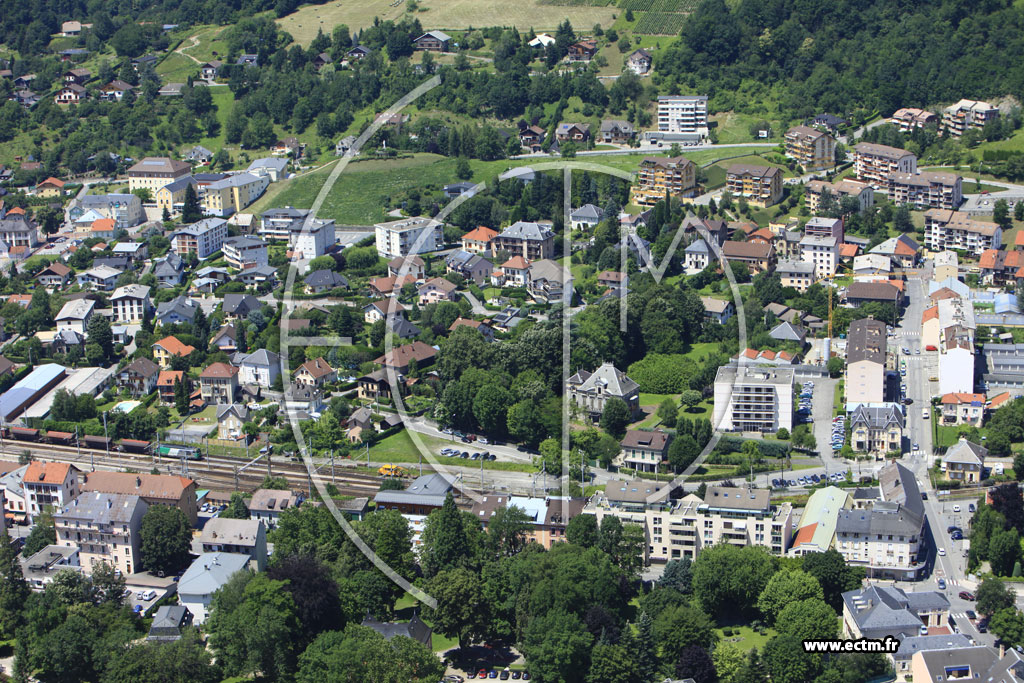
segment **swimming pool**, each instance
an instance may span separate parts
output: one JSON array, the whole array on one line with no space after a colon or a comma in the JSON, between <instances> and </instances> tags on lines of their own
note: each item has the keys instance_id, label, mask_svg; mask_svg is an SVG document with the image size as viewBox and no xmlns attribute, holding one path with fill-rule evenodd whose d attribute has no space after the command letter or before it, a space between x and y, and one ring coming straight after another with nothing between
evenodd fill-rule
<instances>
[{"instance_id":1,"label":"swimming pool","mask_svg":"<svg viewBox=\"0 0 1024 683\"><path fill-rule=\"evenodd\" d=\"M143 402L135 400L129 400L127 401L123 401L114 406L113 410L124 413L129 413Z\"/></svg>"}]
</instances>

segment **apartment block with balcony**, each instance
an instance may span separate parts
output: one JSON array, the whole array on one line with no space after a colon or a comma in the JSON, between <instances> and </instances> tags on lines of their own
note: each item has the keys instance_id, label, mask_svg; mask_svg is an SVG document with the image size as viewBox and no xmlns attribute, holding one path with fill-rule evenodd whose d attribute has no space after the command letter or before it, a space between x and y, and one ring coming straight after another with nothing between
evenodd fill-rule
<instances>
[{"instance_id":1,"label":"apartment block with balcony","mask_svg":"<svg viewBox=\"0 0 1024 683\"><path fill-rule=\"evenodd\" d=\"M144 514L148 509L148 505L139 495L112 494L96 492L84 492L55 512L54 517L57 544L78 549L81 567L89 575L100 562L105 562L124 575L129 575L141 570L139 532Z\"/></svg>"},{"instance_id":2,"label":"apartment block with balcony","mask_svg":"<svg viewBox=\"0 0 1024 683\"><path fill-rule=\"evenodd\" d=\"M376 246L379 255L388 259L435 251L443 245L443 223L428 217L420 216L375 224Z\"/></svg>"},{"instance_id":3,"label":"apartment block with balcony","mask_svg":"<svg viewBox=\"0 0 1024 683\"><path fill-rule=\"evenodd\" d=\"M774 433L781 428L792 429L794 369L790 368L765 368L731 364L719 367L714 384L714 410L712 424L719 425L723 431Z\"/></svg>"},{"instance_id":4,"label":"apartment block with balcony","mask_svg":"<svg viewBox=\"0 0 1024 683\"><path fill-rule=\"evenodd\" d=\"M831 194L834 200L840 204L845 197L853 197L857 199L859 212L865 211L874 205L874 194L872 189L868 184L848 179L843 179L833 183L820 180L811 180L805 186L805 199L808 209L813 213L818 212L823 194L827 192Z\"/></svg>"},{"instance_id":5,"label":"apartment block with balcony","mask_svg":"<svg viewBox=\"0 0 1024 683\"><path fill-rule=\"evenodd\" d=\"M917 157L909 151L881 144L863 142L854 145L852 155L857 180L867 182L877 187L887 187L889 176L894 173L917 173Z\"/></svg>"},{"instance_id":6,"label":"apartment block with balcony","mask_svg":"<svg viewBox=\"0 0 1024 683\"><path fill-rule=\"evenodd\" d=\"M199 259L204 259L221 249L228 234L227 221L221 218L205 218L190 225L184 226L174 233L171 238L172 250L181 257L187 256L189 252L194 252Z\"/></svg>"},{"instance_id":7,"label":"apartment block with balcony","mask_svg":"<svg viewBox=\"0 0 1024 683\"><path fill-rule=\"evenodd\" d=\"M699 189L696 182L696 166L687 157L678 157L646 157L641 161L637 178L637 183L631 190L631 202L640 206L652 207L669 196L680 197L694 197Z\"/></svg>"},{"instance_id":8,"label":"apartment block with balcony","mask_svg":"<svg viewBox=\"0 0 1024 683\"><path fill-rule=\"evenodd\" d=\"M679 140L685 138L700 139L708 136L708 96L671 95L658 97L658 126L657 131L667 139L672 139L677 136Z\"/></svg>"},{"instance_id":9,"label":"apartment block with balcony","mask_svg":"<svg viewBox=\"0 0 1024 683\"><path fill-rule=\"evenodd\" d=\"M826 132L807 126L800 125L789 129L785 136L785 150L786 156L795 160L807 171L831 168L835 165L835 138Z\"/></svg>"},{"instance_id":10,"label":"apartment block with balcony","mask_svg":"<svg viewBox=\"0 0 1024 683\"><path fill-rule=\"evenodd\" d=\"M955 210L962 202L962 177L954 173L920 171L916 173L894 173L889 176L888 183L889 198L897 205L907 204L920 208L933 208Z\"/></svg>"},{"instance_id":11,"label":"apartment block with balcony","mask_svg":"<svg viewBox=\"0 0 1024 683\"><path fill-rule=\"evenodd\" d=\"M839 239L833 236L825 236L812 234L803 236L800 242L802 259L814 266L814 275L816 279L829 278L835 274L838 263Z\"/></svg>"},{"instance_id":12,"label":"apartment block with balcony","mask_svg":"<svg viewBox=\"0 0 1024 683\"><path fill-rule=\"evenodd\" d=\"M552 258L555 254L554 243L554 233L549 226L534 222L518 221L505 229L490 241L492 252L495 256L500 252L511 255L512 260L518 255L528 261L533 261Z\"/></svg>"},{"instance_id":13,"label":"apartment block with balcony","mask_svg":"<svg viewBox=\"0 0 1024 683\"><path fill-rule=\"evenodd\" d=\"M889 118L889 123L898 126L901 132L906 134L910 133L917 128L923 128L932 123L937 123L939 119L937 115L931 112L917 108L900 108Z\"/></svg>"},{"instance_id":14,"label":"apartment block with balcony","mask_svg":"<svg viewBox=\"0 0 1024 683\"><path fill-rule=\"evenodd\" d=\"M771 206L782 199L782 170L776 167L760 166L741 164L734 164L727 169L726 189L735 196L744 198L751 205L762 207Z\"/></svg>"},{"instance_id":15,"label":"apartment block with balcony","mask_svg":"<svg viewBox=\"0 0 1024 683\"><path fill-rule=\"evenodd\" d=\"M950 135L958 138L971 129L983 129L987 122L999 117L999 109L986 102L963 99L958 102L944 109L942 116L942 131L944 135Z\"/></svg>"},{"instance_id":16,"label":"apartment block with balcony","mask_svg":"<svg viewBox=\"0 0 1024 683\"><path fill-rule=\"evenodd\" d=\"M999 249L1002 245L1002 229L997 223L975 220L967 213L945 209L932 208L925 212L925 245L933 251L962 250L980 256L987 249Z\"/></svg>"}]
</instances>

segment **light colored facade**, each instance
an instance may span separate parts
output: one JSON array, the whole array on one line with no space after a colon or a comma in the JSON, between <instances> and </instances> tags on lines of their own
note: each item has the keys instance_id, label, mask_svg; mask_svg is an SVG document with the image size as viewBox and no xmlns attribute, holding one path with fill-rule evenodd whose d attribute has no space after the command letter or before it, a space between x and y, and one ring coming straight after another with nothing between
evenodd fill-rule
<instances>
[{"instance_id":1,"label":"light colored facade","mask_svg":"<svg viewBox=\"0 0 1024 683\"><path fill-rule=\"evenodd\" d=\"M506 252L513 258L519 256L528 261L534 261L552 258L554 254L554 233L550 227L539 223L523 221L518 221L505 229L491 241L492 254L496 255L500 252Z\"/></svg>"},{"instance_id":2,"label":"light colored facade","mask_svg":"<svg viewBox=\"0 0 1024 683\"><path fill-rule=\"evenodd\" d=\"M443 246L443 223L432 218L422 217L407 218L375 225L376 245L378 254L382 257L390 259L396 257L432 252Z\"/></svg>"},{"instance_id":3,"label":"light colored facade","mask_svg":"<svg viewBox=\"0 0 1024 683\"><path fill-rule=\"evenodd\" d=\"M266 567L267 555L266 526L259 520L213 518L206 522L197 544L202 553L214 553L223 552L249 555L250 559L249 567L255 571L261 571Z\"/></svg>"},{"instance_id":4,"label":"light colored facade","mask_svg":"<svg viewBox=\"0 0 1024 683\"><path fill-rule=\"evenodd\" d=\"M667 197L692 197L697 190L696 177L696 166L686 157L680 156L675 158L647 157L643 159L638 170L637 183L631 190L631 202L640 206L652 207Z\"/></svg>"},{"instance_id":5,"label":"light colored facade","mask_svg":"<svg viewBox=\"0 0 1024 683\"><path fill-rule=\"evenodd\" d=\"M919 171L915 173L894 173L889 176L888 183L889 198L897 205L907 204L920 208L931 208L956 210L962 202L962 178L959 174L927 171Z\"/></svg>"},{"instance_id":6,"label":"light colored facade","mask_svg":"<svg viewBox=\"0 0 1024 683\"><path fill-rule=\"evenodd\" d=\"M855 451L883 455L895 451L902 452L902 440L905 423L905 418L901 407L894 402L876 405L859 404L850 414L851 445Z\"/></svg>"},{"instance_id":7,"label":"light colored facade","mask_svg":"<svg viewBox=\"0 0 1024 683\"><path fill-rule=\"evenodd\" d=\"M194 615L193 623L198 626L205 622L208 617L213 595L237 572L247 569L251 561L250 555L243 553L214 552L201 554L182 576L178 583L177 591L180 603Z\"/></svg>"},{"instance_id":8,"label":"light colored facade","mask_svg":"<svg viewBox=\"0 0 1024 683\"><path fill-rule=\"evenodd\" d=\"M910 677L915 683L941 683L973 680L990 681L1016 681L1021 679L1018 673L1024 666L1024 656L1012 649L1006 648L998 650L993 647L979 645L971 647L944 648L915 652L911 658Z\"/></svg>"},{"instance_id":9,"label":"light colored facade","mask_svg":"<svg viewBox=\"0 0 1024 683\"><path fill-rule=\"evenodd\" d=\"M830 134L812 127L800 125L789 129L785 136L785 150L786 156L795 160L807 171L829 168L835 166L835 139Z\"/></svg>"},{"instance_id":10,"label":"light colored facade","mask_svg":"<svg viewBox=\"0 0 1024 683\"><path fill-rule=\"evenodd\" d=\"M964 437L960 437L957 443L950 447L942 458L945 479L952 481L959 481L967 485L976 485L980 483L984 474L984 463L988 453L987 449L968 440Z\"/></svg>"},{"instance_id":11,"label":"light colored facade","mask_svg":"<svg viewBox=\"0 0 1024 683\"><path fill-rule=\"evenodd\" d=\"M735 164L728 168L727 173L726 185L727 191L738 197L742 197L751 205L762 207L771 206L782 199L782 170L776 167Z\"/></svg>"},{"instance_id":12,"label":"light colored facade","mask_svg":"<svg viewBox=\"0 0 1024 683\"><path fill-rule=\"evenodd\" d=\"M114 219L116 229L128 229L145 221L145 216L140 198L134 194L118 193L120 194L87 195L79 199L79 205L83 212L91 210L98 212L102 217Z\"/></svg>"},{"instance_id":13,"label":"light colored facade","mask_svg":"<svg viewBox=\"0 0 1024 683\"><path fill-rule=\"evenodd\" d=\"M54 514L57 544L78 549L81 567L90 575L97 564L104 561L127 576L141 570L139 533L143 516L148 509L147 503L136 495L111 494L96 492L87 492L81 494Z\"/></svg>"},{"instance_id":14,"label":"light colored facade","mask_svg":"<svg viewBox=\"0 0 1024 683\"><path fill-rule=\"evenodd\" d=\"M113 472L95 471L84 474L81 485L83 494L97 492L107 494L134 495L139 497L149 506L160 505L179 508L190 524L194 526L197 520L197 498L195 482L187 477L124 472Z\"/></svg>"},{"instance_id":15,"label":"light colored facade","mask_svg":"<svg viewBox=\"0 0 1024 683\"><path fill-rule=\"evenodd\" d=\"M987 249L999 249L1002 245L1002 230L997 223L975 220L967 213L945 209L932 208L925 212L925 245L933 251L943 251L953 249L964 250L979 257Z\"/></svg>"},{"instance_id":16,"label":"light colored facade","mask_svg":"<svg viewBox=\"0 0 1024 683\"><path fill-rule=\"evenodd\" d=\"M666 134L688 134L701 138L708 137L708 96L671 95L658 97L658 132Z\"/></svg>"},{"instance_id":17,"label":"light colored facade","mask_svg":"<svg viewBox=\"0 0 1024 683\"><path fill-rule=\"evenodd\" d=\"M917 108L901 108L896 111L888 121L892 124L898 126L901 133L910 133L917 128L923 128L932 123L937 123L939 119L937 115L931 112Z\"/></svg>"},{"instance_id":18,"label":"light colored facade","mask_svg":"<svg viewBox=\"0 0 1024 683\"><path fill-rule=\"evenodd\" d=\"M838 248L839 240L835 237L826 237L814 235L807 235L801 239L800 244L802 259L814 266L814 275L816 279L829 278L835 274L838 261Z\"/></svg>"},{"instance_id":19,"label":"light colored facade","mask_svg":"<svg viewBox=\"0 0 1024 683\"><path fill-rule=\"evenodd\" d=\"M637 430L629 429L621 443L623 459L627 466L642 471L652 471L657 472L664 461L669 440L669 435L661 430Z\"/></svg>"},{"instance_id":20,"label":"light colored facade","mask_svg":"<svg viewBox=\"0 0 1024 683\"><path fill-rule=\"evenodd\" d=\"M132 284L117 288L113 293L110 299L114 314L114 321L125 324L134 324L142 322L147 312L153 307L149 295L150 287L137 284Z\"/></svg>"},{"instance_id":21,"label":"light colored facade","mask_svg":"<svg viewBox=\"0 0 1024 683\"><path fill-rule=\"evenodd\" d=\"M714 408L712 424L725 431L776 433L780 428L792 429L792 411L794 372L791 368L769 368L729 365L719 367L714 384Z\"/></svg>"},{"instance_id":22,"label":"light colored facade","mask_svg":"<svg viewBox=\"0 0 1024 683\"><path fill-rule=\"evenodd\" d=\"M852 154L857 179L871 184L878 187L887 187L889 175L896 173L911 174L917 172L917 159L915 155L905 150L884 145L863 142L855 145Z\"/></svg>"},{"instance_id":23,"label":"light colored facade","mask_svg":"<svg viewBox=\"0 0 1024 683\"><path fill-rule=\"evenodd\" d=\"M157 190L184 176L189 175L191 171L191 167L188 163L164 157L146 157L128 169L127 173L129 181L129 192L133 193L140 189L148 189L155 196Z\"/></svg>"},{"instance_id":24,"label":"light colored facade","mask_svg":"<svg viewBox=\"0 0 1024 683\"><path fill-rule=\"evenodd\" d=\"M684 253L683 266L687 275L699 273L711 264L718 260L705 240L700 237L685 248Z\"/></svg>"},{"instance_id":25,"label":"light colored facade","mask_svg":"<svg viewBox=\"0 0 1024 683\"><path fill-rule=\"evenodd\" d=\"M249 237L230 237L224 240L222 247L224 256L228 265L239 270L248 268L268 265L268 253L267 244L262 240Z\"/></svg>"},{"instance_id":26,"label":"light colored facade","mask_svg":"<svg viewBox=\"0 0 1024 683\"><path fill-rule=\"evenodd\" d=\"M886 323L871 319L860 319L852 322L849 327L847 347L847 360L845 388L847 404L879 404L885 401L885 373L887 353Z\"/></svg>"},{"instance_id":27,"label":"light colored facade","mask_svg":"<svg viewBox=\"0 0 1024 683\"><path fill-rule=\"evenodd\" d=\"M788 554L795 557L814 552L825 552L834 547L836 526L840 511L854 508L853 497L846 491L834 486L828 486L816 490L810 495L806 503L790 548Z\"/></svg>"},{"instance_id":28,"label":"light colored facade","mask_svg":"<svg viewBox=\"0 0 1024 683\"><path fill-rule=\"evenodd\" d=\"M86 337L86 332L89 321L94 313L95 307L95 301L88 299L77 299L65 303L58 314L55 320L58 332L69 330Z\"/></svg>"},{"instance_id":29,"label":"light colored facade","mask_svg":"<svg viewBox=\"0 0 1024 683\"><path fill-rule=\"evenodd\" d=\"M780 282L783 287L791 287L802 293L806 291L815 280L815 265L809 261L803 260L782 260L777 263L775 271L780 278Z\"/></svg>"},{"instance_id":30,"label":"light colored facade","mask_svg":"<svg viewBox=\"0 0 1024 683\"><path fill-rule=\"evenodd\" d=\"M595 421L600 417L609 398L618 398L624 401L635 416L639 410L639 385L623 372L618 370L610 363L605 363L592 373L581 369L566 381L566 391L575 407Z\"/></svg>"},{"instance_id":31,"label":"light colored facade","mask_svg":"<svg viewBox=\"0 0 1024 683\"><path fill-rule=\"evenodd\" d=\"M956 280L959 276L959 264L957 251L942 251L935 254L933 258L933 281L940 282L950 278Z\"/></svg>"},{"instance_id":32,"label":"light colored facade","mask_svg":"<svg viewBox=\"0 0 1024 683\"><path fill-rule=\"evenodd\" d=\"M963 99L943 110L942 119L942 131L944 135L959 137L971 129L983 129L987 122L999 117L999 109L986 102Z\"/></svg>"},{"instance_id":33,"label":"light colored facade","mask_svg":"<svg viewBox=\"0 0 1024 683\"><path fill-rule=\"evenodd\" d=\"M954 425L968 424L981 428L986 410L986 395L979 393L951 393L941 396L941 416L942 424L947 425L956 424Z\"/></svg>"},{"instance_id":34,"label":"light colored facade","mask_svg":"<svg viewBox=\"0 0 1024 683\"><path fill-rule=\"evenodd\" d=\"M229 176L220 180L210 183L201 188L200 197L200 202L206 214L221 217L226 217L245 208L261 196L268 186L270 181L268 176L260 176L247 173L242 173Z\"/></svg>"},{"instance_id":35,"label":"light colored facade","mask_svg":"<svg viewBox=\"0 0 1024 683\"><path fill-rule=\"evenodd\" d=\"M181 228L172 235L171 242L174 252L183 258L193 251L199 259L204 259L222 248L228 233L227 221L221 218L205 218L192 224Z\"/></svg>"},{"instance_id":36,"label":"light colored facade","mask_svg":"<svg viewBox=\"0 0 1024 683\"><path fill-rule=\"evenodd\" d=\"M29 464L22 481L27 515L30 521L34 521L38 515L48 509L55 509L67 504L79 494L77 469L68 463L35 461Z\"/></svg>"},{"instance_id":37,"label":"light colored facade","mask_svg":"<svg viewBox=\"0 0 1024 683\"><path fill-rule=\"evenodd\" d=\"M860 213L874 206L874 193L870 185L854 180L844 179L833 183L820 180L810 180L805 187L805 199L808 209L813 213L817 212L821 203L822 194L827 191L834 197L837 202L841 202L844 197L853 197L857 199Z\"/></svg>"}]
</instances>

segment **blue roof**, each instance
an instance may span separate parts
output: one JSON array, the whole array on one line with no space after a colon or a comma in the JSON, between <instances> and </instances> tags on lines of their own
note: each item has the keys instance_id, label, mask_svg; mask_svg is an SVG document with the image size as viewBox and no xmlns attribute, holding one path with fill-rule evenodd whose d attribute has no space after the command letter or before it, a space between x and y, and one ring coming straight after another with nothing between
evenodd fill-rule
<instances>
[{"instance_id":1,"label":"blue roof","mask_svg":"<svg viewBox=\"0 0 1024 683\"><path fill-rule=\"evenodd\" d=\"M62 366L52 363L37 367L28 375L18 382L0 397L0 418L7 419L28 400L47 386L56 379L63 376L67 370Z\"/></svg>"}]
</instances>

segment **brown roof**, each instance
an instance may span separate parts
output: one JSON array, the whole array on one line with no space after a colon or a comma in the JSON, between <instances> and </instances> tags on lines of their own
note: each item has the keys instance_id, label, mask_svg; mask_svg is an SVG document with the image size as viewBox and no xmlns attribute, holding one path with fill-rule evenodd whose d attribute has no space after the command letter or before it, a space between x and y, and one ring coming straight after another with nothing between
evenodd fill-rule
<instances>
[{"instance_id":1,"label":"brown roof","mask_svg":"<svg viewBox=\"0 0 1024 683\"><path fill-rule=\"evenodd\" d=\"M457 288L455 284L446 279L438 277L435 277L422 284L419 288L421 291L424 289L432 286L440 290L445 293L449 293L453 291Z\"/></svg>"},{"instance_id":2,"label":"brown roof","mask_svg":"<svg viewBox=\"0 0 1024 683\"><path fill-rule=\"evenodd\" d=\"M37 277L50 273L61 277L65 277L71 273L72 269L62 263L54 262L49 265L40 272Z\"/></svg>"},{"instance_id":3,"label":"brown roof","mask_svg":"<svg viewBox=\"0 0 1024 683\"><path fill-rule=\"evenodd\" d=\"M658 430L649 431L639 430L627 430L624 438L621 442L622 448L640 448L658 451L663 451L668 441L668 436L665 432Z\"/></svg>"},{"instance_id":4,"label":"brown roof","mask_svg":"<svg viewBox=\"0 0 1024 683\"><path fill-rule=\"evenodd\" d=\"M781 170L776 167L742 164L732 164L727 170L727 175L747 175L759 178L770 178L781 174Z\"/></svg>"},{"instance_id":5,"label":"brown roof","mask_svg":"<svg viewBox=\"0 0 1024 683\"><path fill-rule=\"evenodd\" d=\"M731 240L723 243L722 250L726 258L755 259L763 259L768 258L772 250L771 244L755 242L740 242Z\"/></svg>"},{"instance_id":6,"label":"brown roof","mask_svg":"<svg viewBox=\"0 0 1024 683\"><path fill-rule=\"evenodd\" d=\"M184 372L180 371L164 370L159 373L157 383L157 387L174 386L176 382L183 380Z\"/></svg>"},{"instance_id":7,"label":"brown roof","mask_svg":"<svg viewBox=\"0 0 1024 683\"><path fill-rule=\"evenodd\" d=\"M908 156L913 154L906 150L885 145L863 142L855 145L853 150L857 153L880 157L895 160Z\"/></svg>"},{"instance_id":8,"label":"brown roof","mask_svg":"<svg viewBox=\"0 0 1024 683\"><path fill-rule=\"evenodd\" d=\"M850 284L847 293L847 297L851 299L861 299L885 301L894 301L900 297L900 292L898 288L887 282L861 282L857 281Z\"/></svg>"},{"instance_id":9,"label":"brown roof","mask_svg":"<svg viewBox=\"0 0 1024 683\"><path fill-rule=\"evenodd\" d=\"M138 358L123 369L123 372L128 372L135 373L144 377L148 377L159 372L159 366L155 363L147 358Z\"/></svg>"},{"instance_id":10,"label":"brown roof","mask_svg":"<svg viewBox=\"0 0 1024 683\"><path fill-rule=\"evenodd\" d=\"M672 168L679 167L684 168L688 165L692 165L694 163L682 155L677 157L646 157L642 160L641 165L653 165L668 168Z\"/></svg>"},{"instance_id":11,"label":"brown roof","mask_svg":"<svg viewBox=\"0 0 1024 683\"><path fill-rule=\"evenodd\" d=\"M413 343L404 345L393 349L388 353L381 356L374 360L374 363L386 366L393 367L402 368L407 366L410 360L415 360L420 363L426 360L432 360L436 355L436 350L430 346L420 341L414 341Z\"/></svg>"},{"instance_id":12,"label":"brown roof","mask_svg":"<svg viewBox=\"0 0 1024 683\"><path fill-rule=\"evenodd\" d=\"M306 362L301 365L299 370L304 370L311 375L315 380L333 373L333 369L322 356L317 358Z\"/></svg>"},{"instance_id":13,"label":"brown roof","mask_svg":"<svg viewBox=\"0 0 1024 683\"><path fill-rule=\"evenodd\" d=\"M221 362L217 362L210 365L202 371L199 378L229 378L238 373L238 368Z\"/></svg>"},{"instance_id":14,"label":"brown roof","mask_svg":"<svg viewBox=\"0 0 1024 683\"><path fill-rule=\"evenodd\" d=\"M791 128L787 131L786 136L788 137L792 135L797 136L807 136L815 139L826 134L826 133L811 127L803 125L799 125Z\"/></svg>"},{"instance_id":15,"label":"brown roof","mask_svg":"<svg viewBox=\"0 0 1024 683\"><path fill-rule=\"evenodd\" d=\"M167 500L177 502L185 490L194 485L193 479L179 476L131 473L95 471L86 474L83 479L82 490L113 494L137 495L143 498Z\"/></svg>"},{"instance_id":16,"label":"brown roof","mask_svg":"<svg viewBox=\"0 0 1024 683\"><path fill-rule=\"evenodd\" d=\"M188 356L196 349L190 345L185 344L173 336L168 336L154 343L153 346L159 346L170 354L177 356Z\"/></svg>"}]
</instances>

